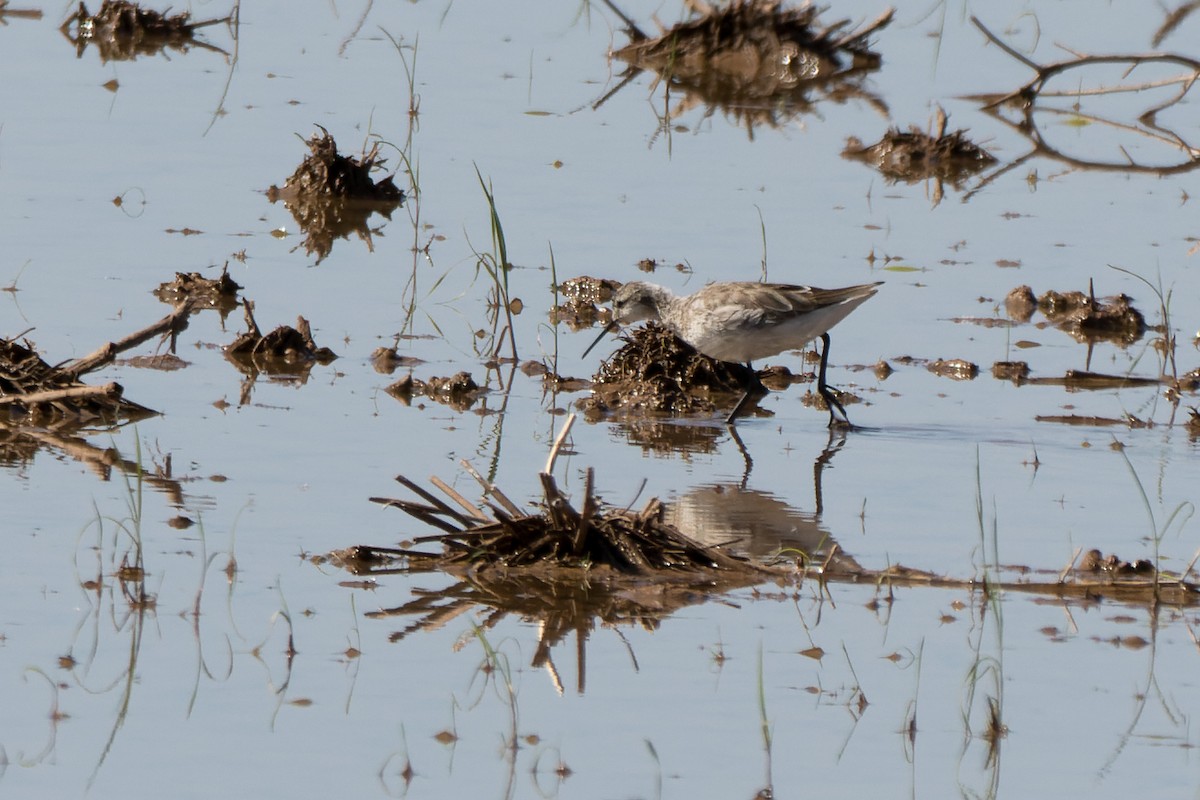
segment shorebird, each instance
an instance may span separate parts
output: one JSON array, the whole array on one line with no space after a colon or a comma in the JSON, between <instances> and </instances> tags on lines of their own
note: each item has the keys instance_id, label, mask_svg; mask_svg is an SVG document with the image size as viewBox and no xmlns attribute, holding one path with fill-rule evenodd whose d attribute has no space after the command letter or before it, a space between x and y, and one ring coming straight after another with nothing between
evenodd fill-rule
<instances>
[{"instance_id":1,"label":"shorebird","mask_svg":"<svg viewBox=\"0 0 1200 800\"><path fill-rule=\"evenodd\" d=\"M691 295L679 296L658 285L637 281L624 284L613 297L613 320L585 352L585 357L605 335L619 325L645 320L659 320L695 349L713 359L743 363L752 370L751 362L789 350L800 349L819 336L823 343L816 389L830 409L830 428L842 423L851 427L845 409L825 384L830 341L829 330L875 293L882 282L832 289L773 283L741 282L711 283ZM750 386L725 421L732 424L751 400L752 390ZM842 421L838 422L833 409L841 411Z\"/></svg>"}]
</instances>

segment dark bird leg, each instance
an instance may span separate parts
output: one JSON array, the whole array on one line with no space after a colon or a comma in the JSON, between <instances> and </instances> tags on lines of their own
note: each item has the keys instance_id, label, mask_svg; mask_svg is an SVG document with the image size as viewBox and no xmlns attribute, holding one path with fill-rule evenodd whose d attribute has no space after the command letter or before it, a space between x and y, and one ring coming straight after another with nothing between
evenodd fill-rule
<instances>
[{"instance_id":1,"label":"dark bird leg","mask_svg":"<svg viewBox=\"0 0 1200 800\"><path fill-rule=\"evenodd\" d=\"M826 382L826 374L830 343L830 337L827 332L820 335L823 345L819 368L817 392L826 401L830 414L829 428L832 428L843 424L848 427L853 428L842 404L836 398L830 390ZM834 413L835 407L841 414L843 420L838 420Z\"/></svg>"},{"instance_id":2,"label":"dark bird leg","mask_svg":"<svg viewBox=\"0 0 1200 800\"><path fill-rule=\"evenodd\" d=\"M751 364L748 361L745 365L748 371L748 375L744 393L739 401L734 408L726 418L725 423L732 425L736 418L741 415L756 396L755 388L756 375Z\"/></svg>"}]
</instances>

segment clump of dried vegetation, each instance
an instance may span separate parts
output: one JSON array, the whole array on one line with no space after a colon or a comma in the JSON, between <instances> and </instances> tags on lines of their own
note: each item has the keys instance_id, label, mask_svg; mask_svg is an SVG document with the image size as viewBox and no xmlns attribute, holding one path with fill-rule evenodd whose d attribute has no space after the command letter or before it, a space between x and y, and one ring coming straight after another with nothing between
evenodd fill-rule
<instances>
[{"instance_id":1,"label":"clump of dried vegetation","mask_svg":"<svg viewBox=\"0 0 1200 800\"><path fill-rule=\"evenodd\" d=\"M376 181L371 175L384 170L386 160L380 154L380 142L376 141L360 157L339 154L336 142L326 129L321 129L306 142L310 152L281 188L273 185L266 191L270 202L282 201L306 236L304 246L308 254L318 254L318 263L331 253L334 240L355 234L372 249L372 231L368 223L371 214L378 212L388 220L392 211L403 203L406 194L394 184L394 174L388 174Z\"/></svg>"},{"instance_id":2,"label":"clump of dried vegetation","mask_svg":"<svg viewBox=\"0 0 1200 800\"><path fill-rule=\"evenodd\" d=\"M488 491L496 501L486 510L473 505L445 483L434 482L459 508L453 507L401 475L396 479L423 501L373 497L370 501L399 509L443 532L415 538L413 544L438 543L442 552L429 552L403 548L342 551L342 560L403 557L412 569L562 568L596 570L607 569L621 574L647 576L665 571L724 570L742 574L755 572L754 566L718 548L707 547L693 541L663 520L663 505L658 499L651 499L641 511L607 507L592 493L592 475L589 469L582 507L576 509L547 472L540 475L544 495L538 513L526 514L493 486Z\"/></svg>"}]
</instances>

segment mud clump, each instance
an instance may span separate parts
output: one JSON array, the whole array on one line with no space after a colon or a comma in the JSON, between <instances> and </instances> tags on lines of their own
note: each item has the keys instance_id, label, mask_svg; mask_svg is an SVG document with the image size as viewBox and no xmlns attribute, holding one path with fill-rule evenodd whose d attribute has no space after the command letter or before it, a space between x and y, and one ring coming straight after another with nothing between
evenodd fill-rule
<instances>
[{"instance_id":1,"label":"mud clump","mask_svg":"<svg viewBox=\"0 0 1200 800\"><path fill-rule=\"evenodd\" d=\"M153 293L162 302L174 305L184 302L189 302L194 310L216 309L225 317L237 304L237 294L243 287L229 277L227 270L223 270L221 276L215 279L206 278L197 272L185 273L177 273L174 280L160 285Z\"/></svg>"},{"instance_id":2,"label":"mud clump","mask_svg":"<svg viewBox=\"0 0 1200 800\"><path fill-rule=\"evenodd\" d=\"M927 370L940 377L944 377L956 380L973 380L978 376L979 370L977 365L964 359L937 359L927 364Z\"/></svg>"},{"instance_id":3,"label":"mud clump","mask_svg":"<svg viewBox=\"0 0 1200 800\"><path fill-rule=\"evenodd\" d=\"M397 368L414 366L424 363L424 360L414 356L400 355L396 347L386 347L380 346L373 351L370 358L376 373L391 375Z\"/></svg>"},{"instance_id":4,"label":"mud clump","mask_svg":"<svg viewBox=\"0 0 1200 800\"><path fill-rule=\"evenodd\" d=\"M938 108L937 129L928 134L913 125L906 133L895 127L889 129L877 143L868 146L856 137L849 138L842 153L844 158L863 162L877 170L891 183L902 182L909 184L931 179L937 181L935 200L940 200L944 183L960 190L969 178L997 162L988 152L970 140L962 128L947 134L947 115Z\"/></svg>"},{"instance_id":5,"label":"mud clump","mask_svg":"<svg viewBox=\"0 0 1200 800\"><path fill-rule=\"evenodd\" d=\"M313 338L309 322L303 317L298 317L296 327L280 326L263 336L253 316L254 302L245 299L244 304L247 331L239 335L225 350L225 356L245 371L273 374L289 374L310 369L313 363L328 364L338 357L328 348L318 346Z\"/></svg>"},{"instance_id":6,"label":"mud clump","mask_svg":"<svg viewBox=\"0 0 1200 800\"><path fill-rule=\"evenodd\" d=\"M611 319L611 311L607 306L620 285L617 281L586 276L582 276L565 280L556 287L564 301L550 310L550 324L565 322L571 330L581 330L597 324L606 325Z\"/></svg>"},{"instance_id":7,"label":"mud clump","mask_svg":"<svg viewBox=\"0 0 1200 800\"><path fill-rule=\"evenodd\" d=\"M465 411L471 408L481 396L487 393L487 388L479 386L468 372L462 371L450 377L432 377L427 381L418 380L409 375L388 386L385 391L407 405L411 404L413 396L424 396L429 399L460 411Z\"/></svg>"},{"instance_id":8,"label":"mud clump","mask_svg":"<svg viewBox=\"0 0 1200 800\"><path fill-rule=\"evenodd\" d=\"M1147 328L1143 314L1133 307L1131 298L1123 294L1098 301L1093 291L1086 292L1076 291L1060 292L1052 290L1046 292L1034 302L1034 293L1029 286L1019 286L1010 292L1005 301L1006 311L1013 320L1026 322L1031 319L1035 308L1043 314L1049 322L1081 342L1091 342L1103 340L1125 345L1134 343L1143 336Z\"/></svg>"},{"instance_id":9,"label":"mud clump","mask_svg":"<svg viewBox=\"0 0 1200 800\"><path fill-rule=\"evenodd\" d=\"M1098 549L1092 549L1087 552L1081 562L1079 568L1079 572L1100 573L1116 577L1139 575L1154 575L1156 570L1152 562L1146 559L1140 559L1135 562L1124 561L1112 554L1106 556Z\"/></svg>"},{"instance_id":10,"label":"mud clump","mask_svg":"<svg viewBox=\"0 0 1200 800\"><path fill-rule=\"evenodd\" d=\"M375 142L360 158L339 154L335 139L322 127L321 133L315 134L306 142L310 152L281 188L273 185L266 192L271 203L282 200L305 235L304 247L309 255L317 254L319 263L331 252L334 240L355 234L373 250L372 231L368 223L371 214L378 212L386 219L405 199L404 191L395 186L391 173L376 182L371 173L383 170L386 160L379 155L379 143Z\"/></svg>"},{"instance_id":11,"label":"mud clump","mask_svg":"<svg viewBox=\"0 0 1200 800\"><path fill-rule=\"evenodd\" d=\"M1030 374L1030 369L1028 363L1023 361L1006 361L1002 362L998 361L993 364L992 369L993 377L999 380L1009 380L1016 384L1020 385Z\"/></svg>"},{"instance_id":12,"label":"mud clump","mask_svg":"<svg viewBox=\"0 0 1200 800\"><path fill-rule=\"evenodd\" d=\"M716 410L718 398L735 402L750 384L759 393L766 393L755 372L743 365L720 361L701 354L665 327L656 323L649 323L630 333L624 346L602 364L593 379L592 396L579 404L586 415L595 417L616 411L650 413L686 414Z\"/></svg>"},{"instance_id":13,"label":"mud clump","mask_svg":"<svg viewBox=\"0 0 1200 800\"><path fill-rule=\"evenodd\" d=\"M335 139L322 127L321 133L313 135L307 142L310 152L291 176L287 179L283 188L271 186L267 195L272 201L288 195L299 195L333 197L401 203L405 194L396 187L390 175L377 182L371 177L371 173L382 168L386 161L378 155L379 145L378 141L360 158L339 154Z\"/></svg>"},{"instance_id":14,"label":"mud clump","mask_svg":"<svg viewBox=\"0 0 1200 800\"><path fill-rule=\"evenodd\" d=\"M224 50L194 38L196 29L231 21L232 16L193 22L189 11L172 14L145 9L127 0L105 0L93 16L81 1L77 10L64 22L59 31L75 46L79 58L90 44L98 49L102 62L133 60L142 55L156 55L167 49L184 52L194 46L226 54Z\"/></svg>"},{"instance_id":15,"label":"mud clump","mask_svg":"<svg viewBox=\"0 0 1200 800\"><path fill-rule=\"evenodd\" d=\"M1038 307L1036 298L1030 286L1024 285L1015 288L1009 292L1005 299L1005 306L1006 312L1010 318L1018 322L1029 322Z\"/></svg>"}]
</instances>

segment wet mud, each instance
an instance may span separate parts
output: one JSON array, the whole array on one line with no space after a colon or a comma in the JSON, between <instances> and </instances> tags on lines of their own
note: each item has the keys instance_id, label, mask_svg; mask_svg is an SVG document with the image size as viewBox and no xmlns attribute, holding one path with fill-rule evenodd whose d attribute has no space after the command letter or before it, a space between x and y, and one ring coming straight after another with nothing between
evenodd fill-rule
<instances>
[{"instance_id":1,"label":"wet mud","mask_svg":"<svg viewBox=\"0 0 1200 800\"><path fill-rule=\"evenodd\" d=\"M315 365L327 365L338 356L328 348L317 344L313 337L310 323L302 316L298 317L295 327L281 325L264 335L259 328L254 316L254 302L247 299L242 302L247 330L223 349L225 357L247 377L249 382L243 387L242 403L248 402L249 387L260 374L288 379L304 380Z\"/></svg>"}]
</instances>

